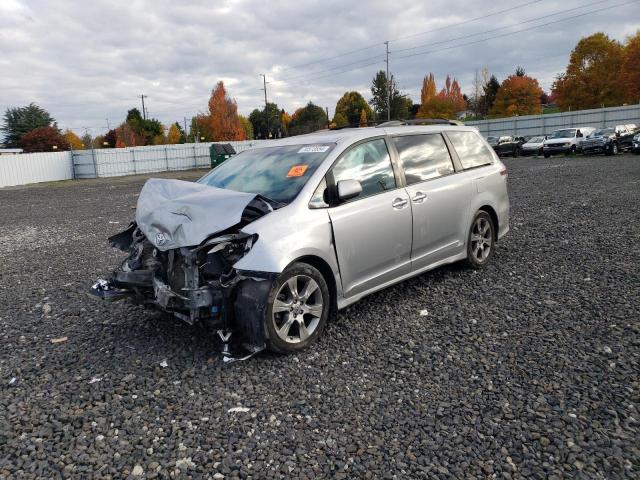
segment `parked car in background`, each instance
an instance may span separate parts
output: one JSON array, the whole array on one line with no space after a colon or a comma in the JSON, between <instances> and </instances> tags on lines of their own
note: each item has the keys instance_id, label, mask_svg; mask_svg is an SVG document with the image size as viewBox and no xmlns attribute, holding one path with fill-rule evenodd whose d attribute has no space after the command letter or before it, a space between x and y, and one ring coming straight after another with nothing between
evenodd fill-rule
<instances>
[{"instance_id":1,"label":"parked car in background","mask_svg":"<svg viewBox=\"0 0 640 480\"><path fill-rule=\"evenodd\" d=\"M638 134L634 135L632 143L632 151L635 153L640 153L640 133L636 133Z\"/></svg>"},{"instance_id":2,"label":"parked car in background","mask_svg":"<svg viewBox=\"0 0 640 480\"><path fill-rule=\"evenodd\" d=\"M128 229L110 238L111 245L129 253L109 279L96 282L91 293L108 301L123 298L164 310L189 323L198 322L216 330L225 343L233 331L255 352L265 348L284 353L296 352L310 345L321 333L330 315L372 293L446 263L465 261L474 269L484 268L492 259L498 240L509 231L509 205L506 168L475 128L450 125L416 126L392 122L376 127L345 129L276 140L265 147L246 150L219 165L195 183L165 179L148 179L138 198L135 220Z\"/></svg>"},{"instance_id":3,"label":"parked car in background","mask_svg":"<svg viewBox=\"0 0 640 480\"><path fill-rule=\"evenodd\" d=\"M495 147L497 145L498 139L499 137L492 136L488 136L487 138L487 142L491 147Z\"/></svg>"},{"instance_id":4,"label":"parked car in background","mask_svg":"<svg viewBox=\"0 0 640 480\"><path fill-rule=\"evenodd\" d=\"M576 128L567 128L555 130L543 143L543 153L546 159L552 155L561 154L567 155L581 151L581 143L586 137L594 132L596 128L590 127L580 127Z\"/></svg>"},{"instance_id":5,"label":"parked car in background","mask_svg":"<svg viewBox=\"0 0 640 480\"><path fill-rule=\"evenodd\" d=\"M494 146L492 145L493 148L498 155L509 155L515 157L519 156L521 151L521 147L524 143L524 139L522 137L506 136L500 136Z\"/></svg>"},{"instance_id":6,"label":"parked car in background","mask_svg":"<svg viewBox=\"0 0 640 480\"><path fill-rule=\"evenodd\" d=\"M521 146L521 155L543 155L543 142L548 137L544 136L537 136L531 138L527 141Z\"/></svg>"},{"instance_id":7,"label":"parked car in background","mask_svg":"<svg viewBox=\"0 0 640 480\"><path fill-rule=\"evenodd\" d=\"M633 138L639 128L634 124L621 125L623 124L598 130L588 137L582 144L582 149L584 154L593 153L604 153L608 155L614 155L621 151L631 150L633 146Z\"/></svg>"}]
</instances>

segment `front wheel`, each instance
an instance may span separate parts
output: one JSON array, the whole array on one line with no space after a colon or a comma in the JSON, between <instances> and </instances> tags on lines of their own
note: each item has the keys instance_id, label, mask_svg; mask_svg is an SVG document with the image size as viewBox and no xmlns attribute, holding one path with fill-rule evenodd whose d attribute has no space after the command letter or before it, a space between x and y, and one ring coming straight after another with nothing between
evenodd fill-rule
<instances>
[{"instance_id":1,"label":"front wheel","mask_svg":"<svg viewBox=\"0 0 640 480\"><path fill-rule=\"evenodd\" d=\"M488 263L493 255L496 237L494 224L492 218L487 212L481 210L476 213L469 232L467 243L467 263L471 268L478 269L484 268Z\"/></svg>"},{"instance_id":2,"label":"front wheel","mask_svg":"<svg viewBox=\"0 0 640 480\"><path fill-rule=\"evenodd\" d=\"M545 158L550 158L551 154L547 152L545 152L544 155Z\"/></svg>"},{"instance_id":3,"label":"front wheel","mask_svg":"<svg viewBox=\"0 0 640 480\"><path fill-rule=\"evenodd\" d=\"M269 295L267 311L265 317L265 331L267 339L267 345L270 350L281 353L292 353L300 351L306 348L316 340L326 325L330 307L330 294L326 281L320 272L312 266L304 263L295 263L286 269L275 282Z\"/></svg>"},{"instance_id":4,"label":"front wheel","mask_svg":"<svg viewBox=\"0 0 640 480\"><path fill-rule=\"evenodd\" d=\"M514 157L519 157L520 155L520 148L516 148L513 153L513 157L516 158Z\"/></svg>"},{"instance_id":5,"label":"front wheel","mask_svg":"<svg viewBox=\"0 0 640 480\"><path fill-rule=\"evenodd\" d=\"M574 145L564 154L567 156L574 155L576 152L576 146Z\"/></svg>"},{"instance_id":6,"label":"front wheel","mask_svg":"<svg viewBox=\"0 0 640 480\"><path fill-rule=\"evenodd\" d=\"M610 155L616 155L619 153L618 144L615 142L613 142L607 151L607 154Z\"/></svg>"}]
</instances>

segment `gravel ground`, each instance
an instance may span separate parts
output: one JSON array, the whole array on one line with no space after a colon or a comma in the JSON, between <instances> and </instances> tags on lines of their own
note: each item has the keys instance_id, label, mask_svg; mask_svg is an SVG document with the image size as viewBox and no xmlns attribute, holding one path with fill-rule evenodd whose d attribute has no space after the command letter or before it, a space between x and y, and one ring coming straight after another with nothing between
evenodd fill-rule
<instances>
[{"instance_id":1,"label":"gravel ground","mask_svg":"<svg viewBox=\"0 0 640 480\"><path fill-rule=\"evenodd\" d=\"M107 274L121 257L106 244L106 237L128 225L143 177L70 182L0 190L0 478L340 478L638 478L640 474L639 354L640 350L640 156L504 160L509 167L512 210L511 230L487 269L478 273L456 265L442 268L376 294L342 312L312 349L295 356L260 355L245 362L222 365L218 342L203 330L127 304L102 304L83 294L95 278ZM196 179L202 172L182 172L173 176Z\"/></svg>"}]
</instances>

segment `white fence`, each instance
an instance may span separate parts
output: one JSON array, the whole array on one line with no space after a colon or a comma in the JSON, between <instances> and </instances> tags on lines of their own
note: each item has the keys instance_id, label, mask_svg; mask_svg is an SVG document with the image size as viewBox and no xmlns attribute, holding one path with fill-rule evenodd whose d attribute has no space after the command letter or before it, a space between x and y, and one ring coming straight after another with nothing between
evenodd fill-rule
<instances>
[{"instance_id":1,"label":"white fence","mask_svg":"<svg viewBox=\"0 0 640 480\"><path fill-rule=\"evenodd\" d=\"M85 178L108 177L167 171L182 170L198 168L209 168L211 163L209 150L212 143L195 143L191 144L184 144L90 150L73 151L73 165L75 173L75 178ZM260 140L252 141L224 142L218 143L230 143L237 153L263 144L268 141Z\"/></svg>"},{"instance_id":2,"label":"white fence","mask_svg":"<svg viewBox=\"0 0 640 480\"><path fill-rule=\"evenodd\" d=\"M548 134L559 128L584 127L586 126L599 128L621 124L627 124L634 123L640 125L640 103L634 105L565 112L553 114L534 115L466 122L466 125L476 126L484 136L499 136L503 135L524 136L531 136Z\"/></svg>"},{"instance_id":3,"label":"white fence","mask_svg":"<svg viewBox=\"0 0 640 480\"><path fill-rule=\"evenodd\" d=\"M45 153L20 154L10 155L0 155L0 187L52 181L66 180L73 178L73 164L71 152L49 152Z\"/></svg>"}]
</instances>

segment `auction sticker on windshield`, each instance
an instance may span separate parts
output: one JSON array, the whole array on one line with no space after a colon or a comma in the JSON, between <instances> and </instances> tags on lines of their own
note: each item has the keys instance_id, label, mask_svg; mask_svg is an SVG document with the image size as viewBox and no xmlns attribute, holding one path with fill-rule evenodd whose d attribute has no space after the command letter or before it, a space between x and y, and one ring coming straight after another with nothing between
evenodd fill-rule
<instances>
[{"instance_id":1,"label":"auction sticker on windshield","mask_svg":"<svg viewBox=\"0 0 640 480\"><path fill-rule=\"evenodd\" d=\"M287 177L298 177L303 176L306 171L308 167L308 165L304 164L300 165L296 165L290 168L289 173L288 171Z\"/></svg>"},{"instance_id":2,"label":"auction sticker on windshield","mask_svg":"<svg viewBox=\"0 0 640 480\"><path fill-rule=\"evenodd\" d=\"M323 153L329 150L330 146L326 145L310 145L303 147L297 152L300 153Z\"/></svg>"}]
</instances>

